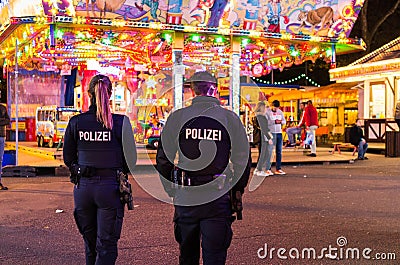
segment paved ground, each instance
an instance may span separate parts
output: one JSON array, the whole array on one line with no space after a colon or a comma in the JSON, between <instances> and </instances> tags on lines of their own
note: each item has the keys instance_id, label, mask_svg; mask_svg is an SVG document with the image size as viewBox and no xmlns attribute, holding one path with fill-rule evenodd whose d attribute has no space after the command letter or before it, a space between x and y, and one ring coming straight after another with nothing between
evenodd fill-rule
<instances>
[{"instance_id":1,"label":"paved ground","mask_svg":"<svg viewBox=\"0 0 400 265\"><path fill-rule=\"evenodd\" d=\"M234 237L229 251L227 264L400 264L400 192L400 158L387 158L379 155L371 157L369 161L357 161L353 164L343 164L287 165L283 168L289 173L285 176L267 178L259 188L253 192L247 192L244 198L245 202L244 220L233 223ZM83 244L72 217L73 202L72 189L67 177L36 177L34 178L3 178L10 191L0 191L0 264L84 264ZM173 227L172 223L173 207L154 199L146 193L134 183L135 211L126 211L117 264L177 264L178 249L173 237ZM295 255L297 250L301 252L304 248L314 248L319 256L322 248L338 248L342 255L342 260L321 259L278 259L276 248L283 248L288 251L282 254L289 258L289 253ZM356 253L357 248L362 256L363 249L372 258L377 254L387 257L395 253L397 260L380 261L376 259L346 259L346 254ZM149 167L139 167L135 174L143 180L149 179L155 172ZM269 255L264 259L258 258L257 251L263 257L265 243L270 251L273 247L272 260ZM337 241L339 237L345 237L348 244L339 248ZM56 209L62 209L63 213L56 213ZM367 247L373 250L369 254ZM342 238L339 243L346 241Z\"/></svg>"}]
</instances>

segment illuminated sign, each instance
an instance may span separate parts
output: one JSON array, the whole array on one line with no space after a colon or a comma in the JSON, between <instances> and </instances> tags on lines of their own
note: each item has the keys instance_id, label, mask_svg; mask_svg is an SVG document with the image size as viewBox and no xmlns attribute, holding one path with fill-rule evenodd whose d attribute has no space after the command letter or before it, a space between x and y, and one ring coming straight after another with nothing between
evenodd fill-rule
<instances>
[{"instance_id":1,"label":"illuminated sign","mask_svg":"<svg viewBox=\"0 0 400 265\"><path fill-rule=\"evenodd\" d=\"M111 66L102 67L98 61L96 60L87 60L87 70L95 70L99 72L101 74L108 75L112 75L120 77L124 74L124 71L123 71L117 67Z\"/></svg>"},{"instance_id":2,"label":"illuminated sign","mask_svg":"<svg viewBox=\"0 0 400 265\"><path fill-rule=\"evenodd\" d=\"M137 106L169 106L169 100L165 98L160 98L162 99L135 99L134 101L134 105Z\"/></svg>"},{"instance_id":3,"label":"illuminated sign","mask_svg":"<svg viewBox=\"0 0 400 265\"><path fill-rule=\"evenodd\" d=\"M262 74L264 69L262 64L260 63L258 63L254 65L252 69L253 76L258 77L260 77Z\"/></svg>"},{"instance_id":4,"label":"illuminated sign","mask_svg":"<svg viewBox=\"0 0 400 265\"><path fill-rule=\"evenodd\" d=\"M5 23L9 18L14 17L36 16L51 15L62 15L75 16L75 10L73 5L72 0L28 0L30 1L22 0L12 0L14 1L6 0L0 0L0 24Z\"/></svg>"},{"instance_id":5,"label":"illuminated sign","mask_svg":"<svg viewBox=\"0 0 400 265\"><path fill-rule=\"evenodd\" d=\"M9 4L9 0L0 0L0 12L2 8Z\"/></svg>"},{"instance_id":6,"label":"illuminated sign","mask_svg":"<svg viewBox=\"0 0 400 265\"><path fill-rule=\"evenodd\" d=\"M15 0L11 1L7 0L0 0L0 24L4 24L9 18L13 17L36 16L43 15L43 9L42 0L31 0L28 2L25 0Z\"/></svg>"}]
</instances>

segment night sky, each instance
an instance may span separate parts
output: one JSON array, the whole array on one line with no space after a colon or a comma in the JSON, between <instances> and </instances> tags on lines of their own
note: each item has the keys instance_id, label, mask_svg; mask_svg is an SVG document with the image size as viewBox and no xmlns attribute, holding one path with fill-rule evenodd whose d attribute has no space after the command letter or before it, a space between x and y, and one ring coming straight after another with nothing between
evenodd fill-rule
<instances>
[{"instance_id":1,"label":"night sky","mask_svg":"<svg viewBox=\"0 0 400 265\"><path fill-rule=\"evenodd\" d=\"M282 73L278 70L274 70L274 82L280 82L292 79L304 73L311 79L321 85L326 85L330 83L329 76L329 65L322 61L317 60L315 64L309 61L300 65L284 69ZM370 50L371 52L396 38L400 36L400 8L398 8L395 13L390 16L381 26L377 31L370 45ZM398 0L368 0L368 29L371 29L395 4ZM337 65L338 67L347 65L367 54L367 52L359 52L337 57ZM361 32L362 24L360 18L356 22L350 35L350 38L361 37ZM312 85L304 79L302 79L296 84L301 85ZM271 74L260 78L261 80L271 81Z\"/></svg>"}]
</instances>

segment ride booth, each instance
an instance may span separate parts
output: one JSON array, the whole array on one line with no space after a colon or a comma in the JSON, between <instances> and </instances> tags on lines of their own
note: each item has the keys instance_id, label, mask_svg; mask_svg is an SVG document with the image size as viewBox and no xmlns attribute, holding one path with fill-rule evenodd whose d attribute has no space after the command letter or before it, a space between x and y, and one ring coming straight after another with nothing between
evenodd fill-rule
<instances>
[{"instance_id":1,"label":"ride booth","mask_svg":"<svg viewBox=\"0 0 400 265\"><path fill-rule=\"evenodd\" d=\"M393 54L397 54L400 49L400 38L397 38L347 66L329 70L331 79L344 85L351 83L357 83L354 87L358 94L358 104L357 108L358 114L358 118L362 119L367 142L387 143L387 133L390 132L400 131L394 119L394 112L396 103L400 101L400 58L393 58Z\"/></svg>"}]
</instances>

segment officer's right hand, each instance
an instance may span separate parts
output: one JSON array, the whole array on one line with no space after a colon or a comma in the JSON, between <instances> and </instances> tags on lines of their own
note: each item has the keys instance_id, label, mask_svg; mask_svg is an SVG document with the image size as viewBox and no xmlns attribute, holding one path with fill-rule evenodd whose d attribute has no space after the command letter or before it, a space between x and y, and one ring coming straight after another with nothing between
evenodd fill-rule
<instances>
[{"instance_id":1,"label":"officer's right hand","mask_svg":"<svg viewBox=\"0 0 400 265\"><path fill-rule=\"evenodd\" d=\"M233 195L234 197L233 199L234 209L237 213L238 212L243 210L242 199L242 195L240 191L234 191Z\"/></svg>"},{"instance_id":2,"label":"officer's right hand","mask_svg":"<svg viewBox=\"0 0 400 265\"><path fill-rule=\"evenodd\" d=\"M76 185L77 183L78 185L78 176L71 173L70 176L70 182Z\"/></svg>"},{"instance_id":3,"label":"officer's right hand","mask_svg":"<svg viewBox=\"0 0 400 265\"><path fill-rule=\"evenodd\" d=\"M239 191L232 191L231 198L232 206L232 210L235 214L236 212L236 219L238 220L242 220L242 212L243 208L242 199L242 193Z\"/></svg>"},{"instance_id":4,"label":"officer's right hand","mask_svg":"<svg viewBox=\"0 0 400 265\"><path fill-rule=\"evenodd\" d=\"M78 179L79 167L77 164L73 164L69 167L70 175L70 182L74 184L77 184L78 183Z\"/></svg>"}]
</instances>

